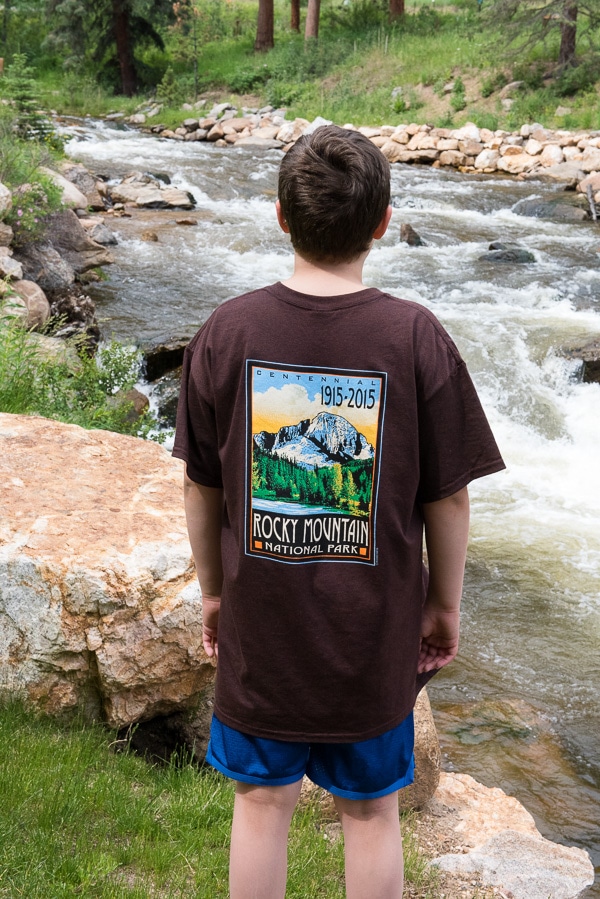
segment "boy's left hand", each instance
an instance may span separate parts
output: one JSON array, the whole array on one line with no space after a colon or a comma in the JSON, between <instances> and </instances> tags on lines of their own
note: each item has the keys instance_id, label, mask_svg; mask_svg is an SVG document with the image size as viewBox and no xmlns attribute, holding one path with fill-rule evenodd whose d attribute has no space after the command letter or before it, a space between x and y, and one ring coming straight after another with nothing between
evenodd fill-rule
<instances>
[{"instance_id":1,"label":"boy's left hand","mask_svg":"<svg viewBox=\"0 0 600 899\"><path fill-rule=\"evenodd\" d=\"M202 637L204 649L209 658L218 657L218 626L220 606L220 597L214 596L203 595L202 599L203 613Z\"/></svg>"}]
</instances>

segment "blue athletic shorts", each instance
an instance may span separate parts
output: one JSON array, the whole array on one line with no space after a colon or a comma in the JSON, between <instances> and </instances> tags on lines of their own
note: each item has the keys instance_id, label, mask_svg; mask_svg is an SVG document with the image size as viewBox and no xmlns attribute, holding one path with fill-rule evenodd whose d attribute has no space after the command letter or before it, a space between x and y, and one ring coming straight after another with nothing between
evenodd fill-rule
<instances>
[{"instance_id":1,"label":"blue athletic shorts","mask_svg":"<svg viewBox=\"0 0 600 899\"><path fill-rule=\"evenodd\" d=\"M213 716L206 761L226 776L245 783L269 786L287 785L300 780L305 773L311 781L335 795L351 799L372 799L386 795L412 783L414 778L414 725L412 711L405 720L395 728L375 738L352 743L313 743L280 741L247 735L229 727Z\"/></svg>"}]
</instances>

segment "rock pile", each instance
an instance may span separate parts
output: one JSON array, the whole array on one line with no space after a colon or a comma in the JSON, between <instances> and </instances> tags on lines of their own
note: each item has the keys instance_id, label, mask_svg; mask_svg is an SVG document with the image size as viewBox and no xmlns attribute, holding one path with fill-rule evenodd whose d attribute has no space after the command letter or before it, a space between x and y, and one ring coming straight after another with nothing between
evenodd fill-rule
<instances>
[{"instance_id":1,"label":"rock pile","mask_svg":"<svg viewBox=\"0 0 600 899\"><path fill-rule=\"evenodd\" d=\"M378 146L390 162L430 164L436 167L452 167L461 171L486 174L500 173L549 180L572 188L584 182L580 189L585 193L591 183L596 202L600 203L600 132L570 132L562 130L549 130L538 124L524 124L518 132L480 128L470 122L458 129L438 128L425 124L409 123L396 126L362 127L357 129ZM206 116L186 118L174 131L159 124L148 126L151 132L165 138L183 141L206 141L217 146L252 146L266 149L277 148L287 151L302 134L327 122L323 118L311 122L301 117L289 122L285 117L285 110L268 106L258 110L238 109L224 102L214 106ZM129 119L130 123L139 126L145 124L145 117L139 114ZM355 129L354 125L346 124L344 128ZM585 178L593 173L593 179Z\"/></svg>"},{"instance_id":2,"label":"rock pile","mask_svg":"<svg viewBox=\"0 0 600 899\"><path fill-rule=\"evenodd\" d=\"M10 226L0 222L0 277L1 297L5 300L4 311L20 318L28 329L41 328L52 314L60 314L69 327L67 333L84 332L91 346L98 342L99 332L92 300L78 291L83 307L72 302L75 282L98 279L94 269L114 262L105 245L117 242L102 224L102 219L88 217L88 209L106 209L97 180L82 166L65 162L62 173L44 167L41 171L61 189L63 209L49 216L43 238L13 246L15 234ZM0 216L19 202L19 194L0 184ZM75 310L74 316L68 316L71 309Z\"/></svg>"}]
</instances>

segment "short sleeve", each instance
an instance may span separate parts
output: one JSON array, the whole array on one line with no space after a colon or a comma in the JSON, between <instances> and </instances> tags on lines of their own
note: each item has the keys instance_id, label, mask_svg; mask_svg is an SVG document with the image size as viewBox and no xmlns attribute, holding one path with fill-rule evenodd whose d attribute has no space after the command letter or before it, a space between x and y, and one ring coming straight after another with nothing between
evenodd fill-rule
<instances>
[{"instance_id":1,"label":"short sleeve","mask_svg":"<svg viewBox=\"0 0 600 899\"><path fill-rule=\"evenodd\" d=\"M446 331L430 312L424 310L415 327L416 374L418 395L419 460L420 466L418 496L419 502L434 502L445 498L460 490L474 479L502 470L505 466L468 370L456 346Z\"/></svg>"},{"instance_id":2,"label":"short sleeve","mask_svg":"<svg viewBox=\"0 0 600 899\"><path fill-rule=\"evenodd\" d=\"M221 467L218 449L218 439L210 365L211 357L209 341L210 328L208 321L188 345L184 355L180 395L178 404L175 439L172 455L186 462L188 475L190 479L204 486L217 488L222 487Z\"/></svg>"},{"instance_id":3,"label":"short sleeve","mask_svg":"<svg viewBox=\"0 0 600 899\"><path fill-rule=\"evenodd\" d=\"M419 501L424 502L433 502L451 495L461 489L474 479L502 470L505 466L474 386L464 362L460 360L454 371L428 400L422 404L419 413L419 438L420 468Z\"/></svg>"}]
</instances>

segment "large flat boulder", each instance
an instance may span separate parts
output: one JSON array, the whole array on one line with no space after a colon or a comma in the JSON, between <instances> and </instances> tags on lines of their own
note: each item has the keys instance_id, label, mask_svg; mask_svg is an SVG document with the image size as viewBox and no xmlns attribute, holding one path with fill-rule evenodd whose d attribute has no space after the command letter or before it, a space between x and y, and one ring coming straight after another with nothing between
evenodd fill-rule
<instances>
[{"instance_id":1,"label":"large flat boulder","mask_svg":"<svg viewBox=\"0 0 600 899\"><path fill-rule=\"evenodd\" d=\"M191 558L182 504L182 465L157 444L105 431L91 431L41 418L0 414L0 692L21 694L31 704L53 715L79 712L89 719L105 719L113 728L193 706L212 681L215 670L202 650L200 595Z\"/></svg>"},{"instance_id":2,"label":"large flat boulder","mask_svg":"<svg viewBox=\"0 0 600 899\"><path fill-rule=\"evenodd\" d=\"M515 899L577 899L594 881L594 868L587 852L576 847L567 847L544 839L537 829L533 817L514 797L507 796L501 789L484 787L468 775L443 773L430 809L452 843L459 842L460 851L448 852L433 861L443 871L472 877L478 874L485 885L495 887Z\"/></svg>"}]
</instances>

